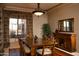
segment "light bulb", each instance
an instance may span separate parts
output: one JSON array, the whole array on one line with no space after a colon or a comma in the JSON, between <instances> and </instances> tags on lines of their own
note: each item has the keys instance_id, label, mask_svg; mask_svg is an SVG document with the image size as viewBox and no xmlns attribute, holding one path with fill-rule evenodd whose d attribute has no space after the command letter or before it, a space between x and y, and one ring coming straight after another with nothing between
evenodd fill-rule
<instances>
[{"instance_id":1,"label":"light bulb","mask_svg":"<svg viewBox=\"0 0 79 59\"><path fill-rule=\"evenodd\" d=\"M40 11L36 12L35 11L34 15L39 16L43 15L43 12L38 12Z\"/></svg>"}]
</instances>

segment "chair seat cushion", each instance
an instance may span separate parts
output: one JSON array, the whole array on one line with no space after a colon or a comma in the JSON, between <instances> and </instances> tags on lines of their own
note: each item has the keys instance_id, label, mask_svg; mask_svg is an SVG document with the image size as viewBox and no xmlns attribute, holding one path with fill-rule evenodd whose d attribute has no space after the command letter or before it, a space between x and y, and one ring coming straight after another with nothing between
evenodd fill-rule
<instances>
[{"instance_id":1,"label":"chair seat cushion","mask_svg":"<svg viewBox=\"0 0 79 59\"><path fill-rule=\"evenodd\" d=\"M45 48L44 51L44 55L48 55L52 53L50 49L49 48ZM42 50L44 49L37 49L37 54L38 52L41 56L42 54Z\"/></svg>"},{"instance_id":2,"label":"chair seat cushion","mask_svg":"<svg viewBox=\"0 0 79 59\"><path fill-rule=\"evenodd\" d=\"M30 53L31 51L29 47L24 44L23 45L25 52L26 53Z\"/></svg>"}]
</instances>

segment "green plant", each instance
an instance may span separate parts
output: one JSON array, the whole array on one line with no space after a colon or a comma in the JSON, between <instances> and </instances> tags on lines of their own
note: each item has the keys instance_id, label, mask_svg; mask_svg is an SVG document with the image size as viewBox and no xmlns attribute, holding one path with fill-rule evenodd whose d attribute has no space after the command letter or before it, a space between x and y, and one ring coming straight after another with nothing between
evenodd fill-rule
<instances>
[{"instance_id":1,"label":"green plant","mask_svg":"<svg viewBox=\"0 0 79 59\"><path fill-rule=\"evenodd\" d=\"M43 36L49 36L51 34L51 30L49 24L43 24L42 31L43 29Z\"/></svg>"}]
</instances>

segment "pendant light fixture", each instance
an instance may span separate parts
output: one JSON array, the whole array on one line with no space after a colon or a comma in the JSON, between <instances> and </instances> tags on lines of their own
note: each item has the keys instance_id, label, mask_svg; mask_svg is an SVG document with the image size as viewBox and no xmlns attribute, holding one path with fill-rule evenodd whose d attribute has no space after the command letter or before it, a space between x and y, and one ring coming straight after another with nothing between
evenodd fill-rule
<instances>
[{"instance_id":1,"label":"pendant light fixture","mask_svg":"<svg viewBox=\"0 0 79 59\"><path fill-rule=\"evenodd\" d=\"M34 11L33 12L34 15L39 16L43 15L45 13L40 7L40 3L37 3L37 9Z\"/></svg>"}]
</instances>

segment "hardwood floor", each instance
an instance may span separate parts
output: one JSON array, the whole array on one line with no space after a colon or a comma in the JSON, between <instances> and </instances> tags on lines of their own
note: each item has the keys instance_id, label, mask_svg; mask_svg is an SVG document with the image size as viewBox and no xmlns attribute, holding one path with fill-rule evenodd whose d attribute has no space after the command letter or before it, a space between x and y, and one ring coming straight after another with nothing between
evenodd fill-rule
<instances>
[{"instance_id":1,"label":"hardwood floor","mask_svg":"<svg viewBox=\"0 0 79 59\"><path fill-rule=\"evenodd\" d=\"M9 56L20 56L20 51L17 49L13 49L9 50Z\"/></svg>"},{"instance_id":2,"label":"hardwood floor","mask_svg":"<svg viewBox=\"0 0 79 59\"><path fill-rule=\"evenodd\" d=\"M14 41L16 42L11 42L10 44L9 51L9 55L12 56L20 56L20 48L19 41Z\"/></svg>"},{"instance_id":3,"label":"hardwood floor","mask_svg":"<svg viewBox=\"0 0 79 59\"><path fill-rule=\"evenodd\" d=\"M20 46L18 41L14 41L16 42L11 42L10 45L10 47L4 49L4 56L20 56Z\"/></svg>"},{"instance_id":4,"label":"hardwood floor","mask_svg":"<svg viewBox=\"0 0 79 59\"><path fill-rule=\"evenodd\" d=\"M4 56L20 56L20 52L19 49L15 48L12 49L6 48L4 50Z\"/></svg>"}]
</instances>

